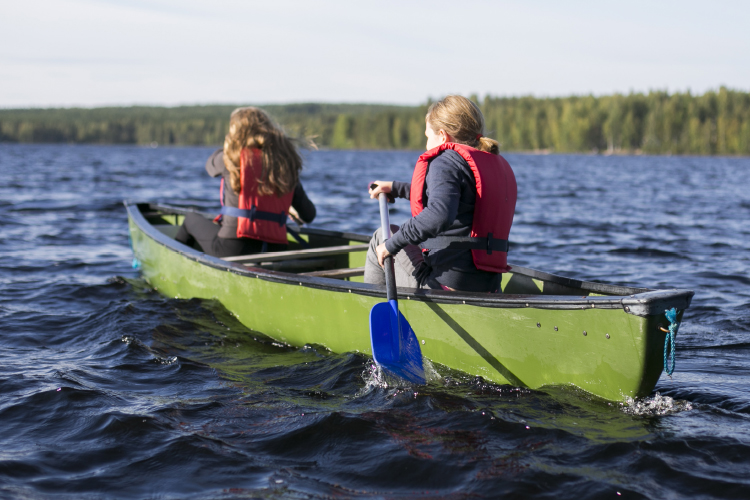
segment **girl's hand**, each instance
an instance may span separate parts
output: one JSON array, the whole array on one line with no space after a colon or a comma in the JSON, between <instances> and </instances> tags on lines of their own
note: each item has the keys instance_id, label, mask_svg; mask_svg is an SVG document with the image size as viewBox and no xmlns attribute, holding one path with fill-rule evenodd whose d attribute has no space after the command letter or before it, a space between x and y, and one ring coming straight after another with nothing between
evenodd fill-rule
<instances>
[{"instance_id":1,"label":"girl's hand","mask_svg":"<svg viewBox=\"0 0 750 500\"><path fill-rule=\"evenodd\" d=\"M290 218L300 226L301 226L305 223L301 219L297 211L291 205L289 208L288 214Z\"/></svg>"},{"instance_id":2,"label":"girl's hand","mask_svg":"<svg viewBox=\"0 0 750 500\"><path fill-rule=\"evenodd\" d=\"M389 251L387 249L385 243L382 243L376 247L376 252L379 264L382 267L384 267L384 260L386 257L391 255Z\"/></svg>"},{"instance_id":3,"label":"girl's hand","mask_svg":"<svg viewBox=\"0 0 750 500\"><path fill-rule=\"evenodd\" d=\"M371 199L377 199L380 192L387 194L389 201L394 201L393 196L390 195L392 188L393 181L383 181L377 180L371 183L368 191Z\"/></svg>"}]
</instances>

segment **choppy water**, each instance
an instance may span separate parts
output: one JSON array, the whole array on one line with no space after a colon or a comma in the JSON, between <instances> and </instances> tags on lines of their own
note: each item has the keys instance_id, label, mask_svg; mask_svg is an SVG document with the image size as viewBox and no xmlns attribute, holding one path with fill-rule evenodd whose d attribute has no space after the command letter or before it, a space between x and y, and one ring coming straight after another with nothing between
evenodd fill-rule
<instances>
[{"instance_id":1,"label":"choppy water","mask_svg":"<svg viewBox=\"0 0 750 500\"><path fill-rule=\"evenodd\" d=\"M1 145L0 150L0 498L498 498L750 498L750 159L673 157L536 156L507 154L519 180L519 204L512 235L511 262L576 278L642 286L691 288L697 292L678 334L677 367L673 380L663 375L652 397L624 405L596 401L572 389L529 390L495 385L450 372L423 387L384 387L367 358L356 354L333 354L319 347L289 348L242 328L217 302L167 299L152 291L132 268L123 198L179 202L212 208L218 187L202 170L210 149ZM377 205L365 198L367 180L408 178L417 152L309 152L303 183L320 210L314 226L370 233L378 224ZM403 221L409 210L404 203L393 217Z\"/></svg>"}]
</instances>

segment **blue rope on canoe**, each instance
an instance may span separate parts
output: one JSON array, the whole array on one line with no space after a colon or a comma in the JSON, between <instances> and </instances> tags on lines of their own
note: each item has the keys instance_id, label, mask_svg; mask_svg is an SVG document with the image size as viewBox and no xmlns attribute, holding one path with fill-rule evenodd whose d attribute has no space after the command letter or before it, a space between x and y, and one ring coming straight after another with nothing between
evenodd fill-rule
<instances>
[{"instance_id":1,"label":"blue rope on canoe","mask_svg":"<svg viewBox=\"0 0 750 500\"><path fill-rule=\"evenodd\" d=\"M134 257L132 263L132 268L135 269L139 269L141 265L137 258ZM133 246L132 237L128 234L129 245L131 249L131 250L135 254Z\"/></svg>"},{"instance_id":2,"label":"blue rope on canoe","mask_svg":"<svg viewBox=\"0 0 750 500\"><path fill-rule=\"evenodd\" d=\"M664 354L664 371L671 377L674 371L675 366L676 346L676 336L679 326L677 319L678 311L674 308L665 311L665 316L670 322L669 328L665 339Z\"/></svg>"}]
</instances>

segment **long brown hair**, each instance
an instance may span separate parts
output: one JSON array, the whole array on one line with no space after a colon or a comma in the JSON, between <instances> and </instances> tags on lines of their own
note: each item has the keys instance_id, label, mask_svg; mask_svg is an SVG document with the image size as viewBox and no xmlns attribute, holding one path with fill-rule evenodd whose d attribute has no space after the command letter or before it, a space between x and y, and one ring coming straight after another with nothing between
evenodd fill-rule
<instances>
[{"instance_id":1,"label":"long brown hair","mask_svg":"<svg viewBox=\"0 0 750 500\"><path fill-rule=\"evenodd\" d=\"M262 171L258 183L258 194L263 195L283 195L294 190L299 179L299 173L302 167L302 159L293 141L272 120L263 110L253 107L245 107L234 110L230 117L229 133L225 136L223 157L225 165L230 174L230 184L235 193L241 192L240 168L240 153L243 148L256 148L261 150L263 159Z\"/></svg>"},{"instance_id":2,"label":"long brown hair","mask_svg":"<svg viewBox=\"0 0 750 500\"><path fill-rule=\"evenodd\" d=\"M473 102L466 98L458 95L448 95L443 99L434 103L429 107L426 117L427 124L436 132L442 129L457 143L464 144L492 154L499 154L499 143L495 140L484 136L484 118L479 108Z\"/></svg>"}]
</instances>

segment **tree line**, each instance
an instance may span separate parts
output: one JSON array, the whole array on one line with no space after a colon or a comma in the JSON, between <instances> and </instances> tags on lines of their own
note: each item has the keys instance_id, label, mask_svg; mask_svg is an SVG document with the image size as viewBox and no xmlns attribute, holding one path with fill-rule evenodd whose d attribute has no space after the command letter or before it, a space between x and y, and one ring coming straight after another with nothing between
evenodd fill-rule
<instances>
[{"instance_id":1,"label":"tree line","mask_svg":"<svg viewBox=\"0 0 750 500\"><path fill-rule=\"evenodd\" d=\"M497 139L504 151L589 152L672 154L717 154L750 155L750 93L722 88L699 95L656 91L623 95L558 97L554 98L471 96L483 111L486 121L486 135ZM238 106L226 105L209 106L24 109L0 109L0 142L31 143L149 144L170 145L220 145L227 130L229 114ZM336 149L424 149L424 118L429 102L419 106L364 105L356 104L299 104L263 106L292 136L311 138L320 147Z\"/></svg>"}]
</instances>

